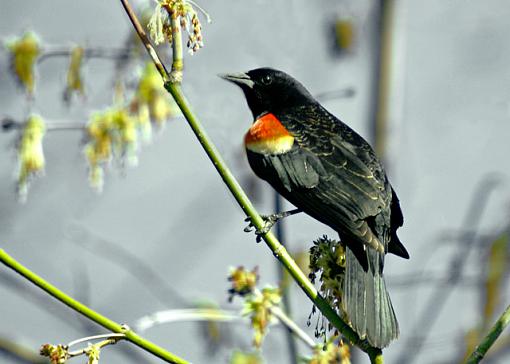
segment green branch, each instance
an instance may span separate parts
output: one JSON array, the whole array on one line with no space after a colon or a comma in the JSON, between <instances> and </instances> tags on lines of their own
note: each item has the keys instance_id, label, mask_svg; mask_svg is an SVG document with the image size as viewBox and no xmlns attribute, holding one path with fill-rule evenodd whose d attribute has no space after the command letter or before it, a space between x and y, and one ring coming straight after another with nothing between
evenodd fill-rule
<instances>
[{"instance_id":1,"label":"green branch","mask_svg":"<svg viewBox=\"0 0 510 364\"><path fill-rule=\"evenodd\" d=\"M170 81L176 83L181 83L183 76L183 60L182 37L181 26L177 18L176 14L171 14L172 40L172 52L173 58L170 76Z\"/></svg>"},{"instance_id":2,"label":"green branch","mask_svg":"<svg viewBox=\"0 0 510 364\"><path fill-rule=\"evenodd\" d=\"M172 95L205 151L225 183L246 215L250 218L255 228L262 230L264 226L263 220L229 169L197 118L194 114L183 94L179 85L166 82L165 86ZM270 231L262 237L275 256L285 267L297 283L322 313L331 323L335 327L350 341L366 352L375 356L380 355L380 350L369 346L368 343L360 339L358 335L341 319L328 303L317 291L315 287L297 265L285 248Z\"/></svg>"},{"instance_id":3,"label":"green branch","mask_svg":"<svg viewBox=\"0 0 510 364\"><path fill-rule=\"evenodd\" d=\"M487 352L510 322L510 304L496 322L487 335L476 348L474 352L467 358L466 364L475 364L480 362L484 357Z\"/></svg>"},{"instance_id":4,"label":"green branch","mask_svg":"<svg viewBox=\"0 0 510 364\"><path fill-rule=\"evenodd\" d=\"M264 226L264 222L259 214L229 169L215 146L207 135L206 131L192 110L181 89L179 84L168 82L171 78L152 45L127 0L121 0L135 29L165 82L165 88L170 92L209 158L234 197L244 212L251 220L254 227L261 230ZM297 283L315 305L336 329L353 344L357 346L368 354L372 363L383 364L382 351L369 345L367 341L361 339L348 324L343 321L325 299L319 294L314 286L297 265L285 248L272 233L268 231L262 238L278 260L282 263Z\"/></svg>"},{"instance_id":5,"label":"green branch","mask_svg":"<svg viewBox=\"0 0 510 364\"><path fill-rule=\"evenodd\" d=\"M79 313L107 329L115 333L121 333L125 335L125 340L129 341L152 354L169 363L183 364L187 364L187 361L171 353L138 335L131 330L111 320L72 298L61 291L36 274L25 267L13 258L2 249L0 249L0 261L7 266L33 283L38 286L52 296Z\"/></svg>"},{"instance_id":6,"label":"green branch","mask_svg":"<svg viewBox=\"0 0 510 364\"><path fill-rule=\"evenodd\" d=\"M160 311L141 318L136 321L135 327L139 332L143 332L155 326L167 323L201 321L227 322L244 321L248 321L248 319L240 314L236 311L231 311L212 308L199 308L197 309L179 309ZM277 306L270 308L272 313L278 320L282 326L286 328L289 333L294 335L311 348L315 348L316 344L313 339L309 336Z\"/></svg>"}]
</instances>

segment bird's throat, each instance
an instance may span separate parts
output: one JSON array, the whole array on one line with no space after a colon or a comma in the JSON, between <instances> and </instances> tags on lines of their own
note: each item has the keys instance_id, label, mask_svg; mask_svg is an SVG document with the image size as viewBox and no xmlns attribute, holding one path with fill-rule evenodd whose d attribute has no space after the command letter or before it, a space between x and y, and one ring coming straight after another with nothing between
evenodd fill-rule
<instances>
[{"instance_id":1,"label":"bird's throat","mask_svg":"<svg viewBox=\"0 0 510 364\"><path fill-rule=\"evenodd\" d=\"M275 115L268 113L258 118L252 125L245 136L244 142L247 149L253 152L263 154L282 154L288 152L292 147L294 143L294 138L278 119Z\"/></svg>"}]
</instances>

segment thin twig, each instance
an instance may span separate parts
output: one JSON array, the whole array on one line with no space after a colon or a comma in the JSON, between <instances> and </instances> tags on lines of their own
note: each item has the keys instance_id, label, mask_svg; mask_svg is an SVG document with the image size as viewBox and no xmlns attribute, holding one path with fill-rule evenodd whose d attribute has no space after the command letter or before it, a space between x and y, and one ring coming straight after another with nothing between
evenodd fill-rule
<instances>
[{"instance_id":1,"label":"thin twig","mask_svg":"<svg viewBox=\"0 0 510 364\"><path fill-rule=\"evenodd\" d=\"M97 349L101 349L106 346L109 345L113 345L117 343L117 342L122 339L126 337L122 336L116 336L110 335L107 339L100 342L94 345ZM82 355L87 353L90 352L90 347L87 347L82 349L74 351L68 351L68 354L70 358Z\"/></svg>"},{"instance_id":2,"label":"thin twig","mask_svg":"<svg viewBox=\"0 0 510 364\"><path fill-rule=\"evenodd\" d=\"M82 131L85 129L85 125L82 125L74 123L49 123L47 124L46 125L46 131L68 131L72 130L75 131Z\"/></svg>"},{"instance_id":3,"label":"thin twig","mask_svg":"<svg viewBox=\"0 0 510 364\"><path fill-rule=\"evenodd\" d=\"M292 333L308 346L313 349L317 345L313 339L305 332L289 317L278 307L273 307L269 309L277 319Z\"/></svg>"},{"instance_id":4,"label":"thin twig","mask_svg":"<svg viewBox=\"0 0 510 364\"><path fill-rule=\"evenodd\" d=\"M238 311L232 311L210 308L200 309L178 309L159 311L140 318L136 321L134 326L137 331L143 332L155 326L168 323L178 322L187 321L185 322L198 321L217 321L221 322L244 321L245 319L236 312Z\"/></svg>"},{"instance_id":5,"label":"thin twig","mask_svg":"<svg viewBox=\"0 0 510 364\"><path fill-rule=\"evenodd\" d=\"M201 309L179 309L160 311L154 313L140 318L135 322L134 328L138 331L142 333L151 328L158 325L177 322L208 321L222 322L247 321L245 317L241 316L237 311L209 308ZM309 336L279 308L274 307L270 310L278 320L289 332L297 337L310 347L314 348L316 344L313 339Z\"/></svg>"},{"instance_id":6,"label":"thin twig","mask_svg":"<svg viewBox=\"0 0 510 364\"><path fill-rule=\"evenodd\" d=\"M475 364L480 362L484 357L487 352L510 322L510 304L496 322L487 335L476 348L474 352L467 358L466 364Z\"/></svg>"},{"instance_id":7,"label":"thin twig","mask_svg":"<svg viewBox=\"0 0 510 364\"><path fill-rule=\"evenodd\" d=\"M238 203L257 229L262 229L264 225L263 220L229 169L215 146L209 138L205 130L193 112L181 89L179 84L168 82L169 76L158 55L148 38L127 0L121 0L124 7L144 45L165 82L166 89L171 93L197 138L226 185ZM365 340L360 339L356 332L346 323L342 320L325 299L318 293L315 287L297 265L285 248L272 233L268 232L262 237L277 259L284 265L296 282L333 326L343 334L345 338L368 354L372 363L383 364L382 350L373 347Z\"/></svg>"},{"instance_id":8,"label":"thin twig","mask_svg":"<svg viewBox=\"0 0 510 364\"><path fill-rule=\"evenodd\" d=\"M187 2L191 4L198 9L205 17L207 22L210 23L212 22L211 16L198 4L195 1L191 0L187 0Z\"/></svg>"},{"instance_id":9,"label":"thin twig","mask_svg":"<svg viewBox=\"0 0 510 364\"><path fill-rule=\"evenodd\" d=\"M107 59L112 59L116 60L121 59L126 59L130 57L135 54L133 48L126 48L114 49L110 48L90 47L83 47L84 51L83 56L86 59L94 58ZM72 55L73 49L77 46L67 47L58 47L45 47L40 55L37 60L37 63L41 63L46 60L51 58L62 57L68 57Z\"/></svg>"},{"instance_id":10,"label":"thin twig","mask_svg":"<svg viewBox=\"0 0 510 364\"><path fill-rule=\"evenodd\" d=\"M117 339L125 338L125 334L121 333L115 334L113 334L109 333L111 334L106 334L96 335L80 338L73 341L67 344L67 348L78 344L81 343L89 341L102 339L113 338Z\"/></svg>"},{"instance_id":11,"label":"thin twig","mask_svg":"<svg viewBox=\"0 0 510 364\"><path fill-rule=\"evenodd\" d=\"M54 121L56 122L45 122L46 131L62 131L75 130L84 131L85 125L80 123L72 122L60 122ZM16 120L7 117L0 120L1 127L4 132L15 130L23 129L26 124L25 122L16 121Z\"/></svg>"},{"instance_id":12,"label":"thin twig","mask_svg":"<svg viewBox=\"0 0 510 364\"><path fill-rule=\"evenodd\" d=\"M280 307L276 306L271 306L269 309L272 314L279 320L279 322L287 328L289 333L300 339L307 345L313 349L317 346L316 345L315 341L294 322ZM262 295L261 291L256 288L252 293L260 298Z\"/></svg>"},{"instance_id":13,"label":"thin twig","mask_svg":"<svg viewBox=\"0 0 510 364\"><path fill-rule=\"evenodd\" d=\"M121 2L135 30L139 36L146 50L151 58L162 78L165 83L169 80L169 74L157 53L155 49L152 45L150 41L138 19L134 11L127 0L121 0Z\"/></svg>"},{"instance_id":14,"label":"thin twig","mask_svg":"<svg viewBox=\"0 0 510 364\"><path fill-rule=\"evenodd\" d=\"M187 361L143 338L132 331L102 315L72 298L24 266L13 258L2 249L0 249L0 261L4 264L36 285L58 300L100 325L115 333L120 333L124 334L127 340L152 354L169 363L180 363L187 364Z\"/></svg>"}]
</instances>

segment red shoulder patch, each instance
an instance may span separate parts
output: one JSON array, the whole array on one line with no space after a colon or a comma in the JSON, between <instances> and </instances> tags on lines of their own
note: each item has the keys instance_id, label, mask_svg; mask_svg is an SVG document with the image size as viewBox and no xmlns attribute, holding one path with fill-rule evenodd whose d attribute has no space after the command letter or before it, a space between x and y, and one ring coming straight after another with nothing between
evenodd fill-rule
<instances>
[{"instance_id":1,"label":"red shoulder patch","mask_svg":"<svg viewBox=\"0 0 510 364\"><path fill-rule=\"evenodd\" d=\"M246 148L251 151L262 154L280 154L288 152L292 147L294 143L294 138L278 119L275 115L270 113L264 115L256 120L252 125L246 134L244 140Z\"/></svg>"},{"instance_id":2,"label":"red shoulder patch","mask_svg":"<svg viewBox=\"0 0 510 364\"><path fill-rule=\"evenodd\" d=\"M264 141L278 139L282 137L292 136L274 114L269 113L263 115L254 122L245 136L245 144L250 144Z\"/></svg>"}]
</instances>

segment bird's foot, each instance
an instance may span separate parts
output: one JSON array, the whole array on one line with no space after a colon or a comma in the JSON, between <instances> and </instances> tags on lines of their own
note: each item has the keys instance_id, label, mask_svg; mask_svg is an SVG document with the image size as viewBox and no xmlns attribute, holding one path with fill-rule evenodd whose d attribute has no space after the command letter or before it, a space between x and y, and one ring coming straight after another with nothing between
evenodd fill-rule
<instances>
[{"instance_id":1,"label":"bird's foot","mask_svg":"<svg viewBox=\"0 0 510 364\"><path fill-rule=\"evenodd\" d=\"M256 242L261 242L262 236L269 232L276 223L280 220L284 218L292 215L301 211L297 209L296 210L286 211L269 215L260 215L264 222L264 226L260 229L255 228L254 224L250 217L245 218L245 222L249 222L248 226L244 228L244 232L250 232L255 229L256 238Z\"/></svg>"},{"instance_id":2,"label":"bird's foot","mask_svg":"<svg viewBox=\"0 0 510 364\"><path fill-rule=\"evenodd\" d=\"M269 232L274 225L275 225L277 221L281 219L280 214L274 214L270 215L261 215L262 220L263 218L264 223L263 227L260 229L255 228L254 224L250 217L246 217L245 221L250 224L244 228L244 232L250 232L255 230L256 238L257 243L261 241L263 235Z\"/></svg>"}]
</instances>

